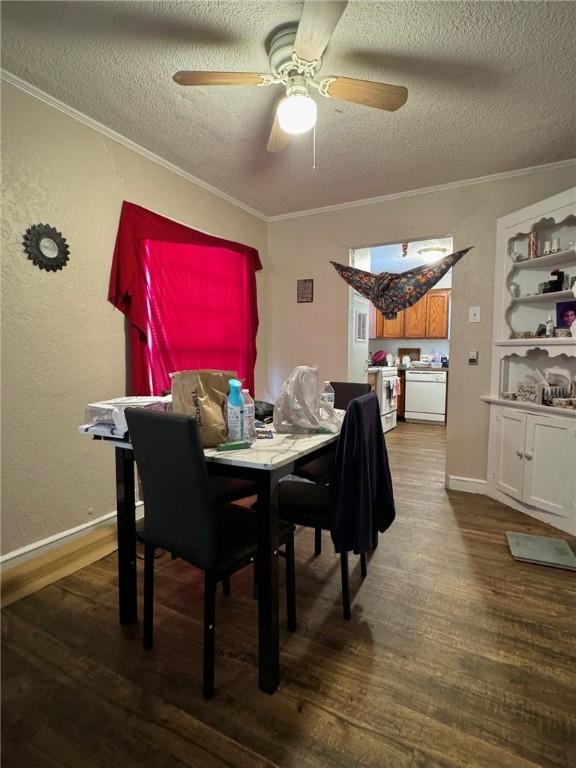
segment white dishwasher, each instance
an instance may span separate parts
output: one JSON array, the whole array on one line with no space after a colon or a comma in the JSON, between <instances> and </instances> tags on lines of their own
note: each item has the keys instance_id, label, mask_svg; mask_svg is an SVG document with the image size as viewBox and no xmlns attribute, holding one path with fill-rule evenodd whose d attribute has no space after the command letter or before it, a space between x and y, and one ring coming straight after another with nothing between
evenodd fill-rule
<instances>
[{"instance_id":1,"label":"white dishwasher","mask_svg":"<svg viewBox=\"0 0 576 768\"><path fill-rule=\"evenodd\" d=\"M405 419L441 423L445 422L446 387L447 379L447 372L435 370L406 370Z\"/></svg>"}]
</instances>

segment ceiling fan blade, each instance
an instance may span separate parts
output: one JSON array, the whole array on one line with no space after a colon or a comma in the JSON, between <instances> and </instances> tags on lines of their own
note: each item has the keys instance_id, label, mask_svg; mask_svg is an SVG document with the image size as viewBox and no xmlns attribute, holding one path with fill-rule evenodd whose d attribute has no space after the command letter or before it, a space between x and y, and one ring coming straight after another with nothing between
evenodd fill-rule
<instances>
[{"instance_id":1,"label":"ceiling fan blade","mask_svg":"<svg viewBox=\"0 0 576 768\"><path fill-rule=\"evenodd\" d=\"M336 26L347 5L347 0L325 0L321 1L315 0L306 0L299 23L294 45L294 51L299 58L310 62L320 58L326 48Z\"/></svg>"},{"instance_id":2,"label":"ceiling fan blade","mask_svg":"<svg viewBox=\"0 0 576 768\"><path fill-rule=\"evenodd\" d=\"M180 85L189 86L244 86L265 85L270 78L264 75L253 73L231 72L187 71L179 71L173 77L174 81Z\"/></svg>"},{"instance_id":3,"label":"ceiling fan blade","mask_svg":"<svg viewBox=\"0 0 576 768\"><path fill-rule=\"evenodd\" d=\"M329 97L389 111L395 111L405 104L409 93L405 87L345 77L335 77L328 85L325 90Z\"/></svg>"},{"instance_id":4,"label":"ceiling fan blade","mask_svg":"<svg viewBox=\"0 0 576 768\"><path fill-rule=\"evenodd\" d=\"M290 135L286 133L281 129L276 112L267 145L267 151L273 153L278 152L286 148L290 142Z\"/></svg>"}]
</instances>

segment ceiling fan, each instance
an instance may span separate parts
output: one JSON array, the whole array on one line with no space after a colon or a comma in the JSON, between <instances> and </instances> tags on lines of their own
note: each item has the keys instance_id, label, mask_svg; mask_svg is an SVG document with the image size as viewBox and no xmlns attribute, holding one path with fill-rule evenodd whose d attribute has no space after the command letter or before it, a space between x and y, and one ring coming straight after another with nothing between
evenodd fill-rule
<instances>
[{"instance_id":1,"label":"ceiling fan","mask_svg":"<svg viewBox=\"0 0 576 768\"><path fill-rule=\"evenodd\" d=\"M333 0L305 0L300 22L285 25L274 31L270 37L267 46L271 74L228 72L178 71L173 78L179 85L188 86L226 85L243 86L260 86L281 85L285 90L285 95L278 103L267 147L268 152L276 152L285 148L290 142L290 134L305 133L316 124L317 104L309 95L309 89L316 89L323 96L394 112L406 103L408 93L405 87L345 77L317 77L322 64L322 56L337 24L347 5L347 1Z\"/></svg>"}]
</instances>

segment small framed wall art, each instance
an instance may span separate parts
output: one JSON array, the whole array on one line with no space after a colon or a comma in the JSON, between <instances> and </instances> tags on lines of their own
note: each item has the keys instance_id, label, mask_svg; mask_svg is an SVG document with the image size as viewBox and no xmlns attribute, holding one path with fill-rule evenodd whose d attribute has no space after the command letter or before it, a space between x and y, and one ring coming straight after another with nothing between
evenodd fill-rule
<instances>
[{"instance_id":1,"label":"small framed wall art","mask_svg":"<svg viewBox=\"0 0 576 768\"><path fill-rule=\"evenodd\" d=\"M308 303L313 302L313 279L298 279L297 282L297 303Z\"/></svg>"}]
</instances>

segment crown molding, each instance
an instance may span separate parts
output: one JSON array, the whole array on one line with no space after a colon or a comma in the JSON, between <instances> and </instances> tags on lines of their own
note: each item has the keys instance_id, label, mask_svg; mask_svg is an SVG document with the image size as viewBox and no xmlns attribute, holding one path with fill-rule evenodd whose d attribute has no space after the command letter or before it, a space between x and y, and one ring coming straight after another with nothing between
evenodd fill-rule
<instances>
[{"instance_id":1,"label":"crown molding","mask_svg":"<svg viewBox=\"0 0 576 768\"><path fill-rule=\"evenodd\" d=\"M0 79L38 99L118 143L137 153L160 166L245 211L261 220L267 221L268 217L239 200L214 187L172 163L141 146L119 133L50 95L35 86L4 69L0 69Z\"/></svg>"},{"instance_id":2,"label":"crown molding","mask_svg":"<svg viewBox=\"0 0 576 768\"><path fill-rule=\"evenodd\" d=\"M338 204L269 216L253 208L182 169L178 166L157 155L90 117L50 95L28 82L4 69L0 69L0 79L6 82L51 106L162 167L267 223L337 211L454 189L467 186L504 180L536 172L543 172L565 167L576 167L576 158L468 179L464 179L452 182Z\"/></svg>"},{"instance_id":3,"label":"crown molding","mask_svg":"<svg viewBox=\"0 0 576 768\"><path fill-rule=\"evenodd\" d=\"M530 174L535 172L548 171L565 167L576 167L576 157L571 159L504 172L431 186L354 201L311 209L306 209L299 211L267 217L267 221L271 223L288 219L333 212L341 210L386 202L398 199L407 198L479 184L493 182Z\"/></svg>"}]
</instances>

